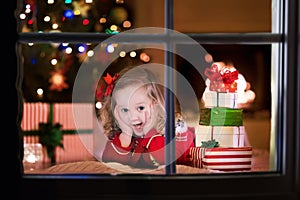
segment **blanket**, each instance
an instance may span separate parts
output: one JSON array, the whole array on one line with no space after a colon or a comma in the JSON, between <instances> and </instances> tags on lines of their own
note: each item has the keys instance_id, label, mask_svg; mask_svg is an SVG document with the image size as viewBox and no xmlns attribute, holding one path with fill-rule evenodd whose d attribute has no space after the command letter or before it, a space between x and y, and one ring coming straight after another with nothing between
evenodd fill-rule
<instances>
[{"instance_id":1,"label":"blanket","mask_svg":"<svg viewBox=\"0 0 300 200\"><path fill-rule=\"evenodd\" d=\"M94 159L90 160L71 162L58 164L48 167L41 169L26 169L23 174L83 174L129 174L135 173L138 174L165 174L165 166L161 166L157 168L153 169L144 169L136 168L126 165L118 163L113 162L105 163ZM251 170L244 171L244 172L263 171L269 171L269 151L264 150L253 149L252 164ZM176 165L176 174L192 174L215 173L226 173L221 171L195 167L184 165ZM238 170L233 172L239 172Z\"/></svg>"}]
</instances>

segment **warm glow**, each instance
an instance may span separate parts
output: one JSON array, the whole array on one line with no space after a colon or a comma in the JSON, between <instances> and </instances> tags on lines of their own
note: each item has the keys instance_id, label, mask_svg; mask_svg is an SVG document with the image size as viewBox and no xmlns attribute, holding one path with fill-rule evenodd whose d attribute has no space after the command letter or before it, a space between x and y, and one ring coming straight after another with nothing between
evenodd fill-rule
<instances>
[{"instance_id":1,"label":"warm glow","mask_svg":"<svg viewBox=\"0 0 300 200\"><path fill-rule=\"evenodd\" d=\"M74 15L80 15L80 11L78 10L74 10Z\"/></svg>"},{"instance_id":2,"label":"warm glow","mask_svg":"<svg viewBox=\"0 0 300 200\"><path fill-rule=\"evenodd\" d=\"M125 57L126 56L126 52L124 51L122 51L119 53L120 57Z\"/></svg>"},{"instance_id":3,"label":"warm glow","mask_svg":"<svg viewBox=\"0 0 300 200\"><path fill-rule=\"evenodd\" d=\"M88 25L89 24L89 20L88 19L84 19L82 22L83 25Z\"/></svg>"},{"instance_id":4,"label":"warm glow","mask_svg":"<svg viewBox=\"0 0 300 200\"><path fill-rule=\"evenodd\" d=\"M117 31L117 26L116 25L112 25L110 28L110 30L115 31Z\"/></svg>"},{"instance_id":5,"label":"warm glow","mask_svg":"<svg viewBox=\"0 0 300 200\"><path fill-rule=\"evenodd\" d=\"M134 51L130 52L130 57L136 57L136 53L137 52Z\"/></svg>"},{"instance_id":6,"label":"warm glow","mask_svg":"<svg viewBox=\"0 0 300 200\"><path fill-rule=\"evenodd\" d=\"M29 9L25 9L25 13L30 13L31 11L31 9L27 8Z\"/></svg>"},{"instance_id":7,"label":"warm glow","mask_svg":"<svg viewBox=\"0 0 300 200\"><path fill-rule=\"evenodd\" d=\"M140 60L142 60L144 62L149 62L150 60L150 56L149 56L145 53L141 53L140 56Z\"/></svg>"},{"instance_id":8,"label":"warm glow","mask_svg":"<svg viewBox=\"0 0 300 200\"><path fill-rule=\"evenodd\" d=\"M26 15L23 13L22 12L19 16L19 18L23 20L24 19L26 19Z\"/></svg>"},{"instance_id":9,"label":"warm glow","mask_svg":"<svg viewBox=\"0 0 300 200\"><path fill-rule=\"evenodd\" d=\"M101 23L106 23L106 18L102 17L99 19L100 24Z\"/></svg>"},{"instance_id":10,"label":"warm glow","mask_svg":"<svg viewBox=\"0 0 300 200\"><path fill-rule=\"evenodd\" d=\"M126 20L126 21L123 22L123 27L126 28L130 28L131 26L131 22Z\"/></svg>"},{"instance_id":11,"label":"warm glow","mask_svg":"<svg viewBox=\"0 0 300 200\"><path fill-rule=\"evenodd\" d=\"M65 51L67 54L71 54L73 50L72 49L71 47L67 47L65 50Z\"/></svg>"},{"instance_id":12,"label":"warm glow","mask_svg":"<svg viewBox=\"0 0 300 200\"><path fill-rule=\"evenodd\" d=\"M49 22L50 20L50 16L45 16L44 19L45 22Z\"/></svg>"},{"instance_id":13,"label":"warm glow","mask_svg":"<svg viewBox=\"0 0 300 200\"><path fill-rule=\"evenodd\" d=\"M30 13L31 12L31 8L30 4L26 4L25 13Z\"/></svg>"},{"instance_id":14,"label":"warm glow","mask_svg":"<svg viewBox=\"0 0 300 200\"><path fill-rule=\"evenodd\" d=\"M57 23L55 23L52 25L52 29L57 29L59 27Z\"/></svg>"},{"instance_id":15,"label":"warm glow","mask_svg":"<svg viewBox=\"0 0 300 200\"><path fill-rule=\"evenodd\" d=\"M53 4L54 2L54 0L48 0L47 3L49 4Z\"/></svg>"},{"instance_id":16,"label":"warm glow","mask_svg":"<svg viewBox=\"0 0 300 200\"><path fill-rule=\"evenodd\" d=\"M57 59L51 59L51 61L50 61L52 65L56 65L58 63Z\"/></svg>"},{"instance_id":17,"label":"warm glow","mask_svg":"<svg viewBox=\"0 0 300 200\"><path fill-rule=\"evenodd\" d=\"M96 102L95 106L97 109L101 109L102 107L102 103L100 102Z\"/></svg>"},{"instance_id":18,"label":"warm glow","mask_svg":"<svg viewBox=\"0 0 300 200\"><path fill-rule=\"evenodd\" d=\"M43 89L42 88L38 88L36 92L37 92L38 96L41 97L43 96Z\"/></svg>"},{"instance_id":19,"label":"warm glow","mask_svg":"<svg viewBox=\"0 0 300 200\"><path fill-rule=\"evenodd\" d=\"M88 57L92 57L94 55L94 51L93 50L89 50L88 52L87 50L87 55Z\"/></svg>"},{"instance_id":20,"label":"warm glow","mask_svg":"<svg viewBox=\"0 0 300 200\"><path fill-rule=\"evenodd\" d=\"M65 81L66 77L64 77L63 72L60 70L56 70L58 71L51 72L51 79L50 77L49 81L51 84L50 88L48 89L53 90L62 91L62 90L67 88L69 87L67 83L65 83Z\"/></svg>"},{"instance_id":21,"label":"warm glow","mask_svg":"<svg viewBox=\"0 0 300 200\"><path fill-rule=\"evenodd\" d=\"M210 54L206 54L205 57L205 61L209 63L213 61L212 55Z\"/></svg>"},{"instance_id":22,"label":"warm glow","mask_svg":"<svg viewBox=\"0 0 300 200\"><path fill-rule=\"evenodd\" d=\"M53 83L59 85L63 82L63 76L60 74L54 74L53 77Z\"/></svg>"}]
</instances>

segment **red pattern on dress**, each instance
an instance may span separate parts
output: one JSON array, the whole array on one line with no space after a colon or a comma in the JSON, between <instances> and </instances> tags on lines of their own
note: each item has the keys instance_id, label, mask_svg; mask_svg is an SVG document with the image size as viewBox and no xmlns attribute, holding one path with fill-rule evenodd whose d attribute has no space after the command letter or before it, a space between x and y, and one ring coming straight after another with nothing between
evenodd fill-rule
<instances>
[{"instance_id":1,"label":"red pattern on dress","mask_svg":"<svg viewBox=\"0 0 300 200\"><path fill-rule=\"evenodd\" d=\"M121 133L117 133L113 139L107 142L102 156L102 162L117 162L128 165L132 166L141 167L157 167L155 164L163 165L165 162L165 137L158 132L154 129L152 129L142 138L133 138L130 145L127 147L122 147L119 137ZM187 139L186 141L179 140L175 140L176 154L176 164L190 165L189 148L195 146L194 140L195 138L195 132L194 128L189 127L186 132L180 134L182 135L186 133Z\"/></svg>"}]
</instances>

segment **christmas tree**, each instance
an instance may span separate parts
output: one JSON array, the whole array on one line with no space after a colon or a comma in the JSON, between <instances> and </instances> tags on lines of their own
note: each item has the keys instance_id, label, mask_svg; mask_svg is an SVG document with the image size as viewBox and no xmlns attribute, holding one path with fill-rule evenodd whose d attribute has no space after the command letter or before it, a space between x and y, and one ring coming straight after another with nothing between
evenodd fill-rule
<instances>
[{"instance_id":1,"label":"christmas tree","mask_svg":"<svg viewBox=\"0 0 300 200\"><path fill-rule=\"evenodd\" d=\"M25 101L32 102L40 101L49 102L72 102L72 87L78 71L82 63L88 59L92 62L98 62L102 63L109 62L110 58L110 54L120 52L120 59L127 59L126 63L137 64L144 62L149 62L149 59L145 60L141 60L139 55L143 51L136 51L136 56L130 56L116 46L109 45L105 47L105 51L96 57L94 55L94 48L99 44L83 43L45 43L39 44L30 43L26 44L22 44L23 68L24 74L22 88ZM123 0L95 0L49 0L45 1L31 0L25 0L19 15L20 21L21 32L38 32L47 33L49 32L96 33L117 34L132 28L132 13L129 8ZM95 81L98 77L97 68L91 70L92 78L88 81ZM115 62L111 65L119 66ZM89 99L83 97L82 101Z\"/></svg>"}]
</instances>

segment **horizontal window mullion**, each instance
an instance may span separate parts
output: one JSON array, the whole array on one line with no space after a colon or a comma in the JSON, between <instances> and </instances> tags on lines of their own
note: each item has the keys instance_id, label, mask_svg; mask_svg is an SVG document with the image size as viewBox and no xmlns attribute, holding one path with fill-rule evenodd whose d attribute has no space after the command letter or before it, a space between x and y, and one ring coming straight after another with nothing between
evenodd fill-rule
<instances>
[{"instance_id":1,"label":"horizontal window mullion","mask_svg":"<svg viewBox=\"0 0 300 200\"><path fill-rule=\"evenodd\" d=\"M212 33L198 34L194 33L180 34L156 34L126 33L122 33L115 37L114 38L114 42L123 43L189 43L191 38L200 43L222 43L226 44L235 43L250 43L257 44L274 43L278 43L283 41L283 34L265 33ZM114 35L112 35L101 33L19 33L19 42L24 43L28 42L41 43L46 43L50 42L59 43L70 42L68 43L76 42L80 42L97 43L102 42ZM187 40L187 36L189 37Z\"/></svg>"},{"instance_id":2,"label":"horizontal window mullion","mask_svg":"<svg viewBox=\"0 0 300 200\"><path fill-rule=\"evenodd\" d=\"M278 43L283 42L283 38L284 38L282 34L262 33L235 33L223 34L215 33L212 33L208 34L187 34L188 36L192 38L199 43L205 44L211 44L216 43L221 44L233 44L231 43L240 44L263 44Z\"/></svg>"}]
</instances>

